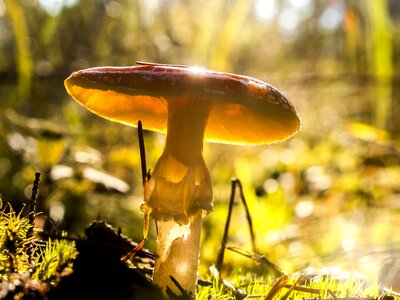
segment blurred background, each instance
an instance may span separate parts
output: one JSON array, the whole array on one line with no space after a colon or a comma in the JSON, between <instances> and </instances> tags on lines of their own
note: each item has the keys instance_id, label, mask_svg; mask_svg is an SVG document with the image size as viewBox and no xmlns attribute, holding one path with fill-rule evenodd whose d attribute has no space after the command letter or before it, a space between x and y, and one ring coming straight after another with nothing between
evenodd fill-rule
<instances>
[{"instance_id":1,"label":"blurred background","mask_svg":"<svg viewBox=\"0 0 400 300\"><path fill-rule=\"evenodd\" d=\"M292 272L309 268L358 272L373 281L378 278L388 286L399 280L400 217L400 71L400 2L396 0L226 0L204 1L170 0L0 0L0 191L4 202L10 202L19 210L30 197L35 170L42 173L38 209L42 214L37 225L50 230L66 230L73 236L83 236L85 227L94 219L104 219L136 241L141 241L143 218L139 208L142 197L140 162L136 129L102 119L85 110L68 96L62 82L74 70L103 65L133 66L137 60L173 64L185 64L256 77L277 87L291 99L302 118L302 131L290 140L278 144L252 147L212 144L205 144L204 155L211 174L215 195L215 211L204 219L201 274L215 261L227 214L232 176L240 178L253 220L258 250L284 270ZM233 215L229 244L251 254L251 244L243 207L238 200ZM225 271L248 270L264 273L268 271L253 260L228 250L225 261ZM153 168L162 150L164 136L145 131L145 139L148 168ZM154 225L147 247L154 250Z\"/></svg>"}]
</instances>

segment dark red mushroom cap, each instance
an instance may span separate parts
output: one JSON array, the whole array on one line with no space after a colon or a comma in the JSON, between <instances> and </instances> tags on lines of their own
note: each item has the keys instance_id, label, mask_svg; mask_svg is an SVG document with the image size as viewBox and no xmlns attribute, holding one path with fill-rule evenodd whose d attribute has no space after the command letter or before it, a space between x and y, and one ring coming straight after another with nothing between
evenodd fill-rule
<instances>
[{"instance_id":1,"label":"dark red mushroom cap","mask_svg":"<svg viewBox=\"0 0 400 300\"><path fill-rule=\"evenodd\" d=\"M131 67L101 67L91 68L75 72L65 80L65 86L69 94L81 104L94 113L111 120L134 126L141 120L145 129L165 133L167 129L168 107L169 102L184 98L194 101L211 102L212 106L204 136L205 141L236 144L261 144L281 141L295 134L300 129L300 119L291 102L276 88L264 82L250 77L183 66L142 63Z\"/></svg>"}]
</instances>

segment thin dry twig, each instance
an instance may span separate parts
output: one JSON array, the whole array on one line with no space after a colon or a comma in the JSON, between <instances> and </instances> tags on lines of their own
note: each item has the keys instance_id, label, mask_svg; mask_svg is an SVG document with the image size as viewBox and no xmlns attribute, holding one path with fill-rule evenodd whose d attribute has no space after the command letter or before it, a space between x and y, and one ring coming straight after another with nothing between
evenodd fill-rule
<instances>
[{"instance_id":1,"label":"thin dry twig","mask_svg":"<svg viewBox=\"0 0 400 300\"><path fill-rule=\"evenodd\" d=\"M147 171L146 157L144 140L143 133L142 123L139 119L138 124L138 136L140 155L141 162L142 182L144 187L147 186L148 180L149 180L150 172Z\"/></svg>"},{"instance_id":2,"label":"thin dry twig","mask_svg":"<svg viewBox=\"0 0 400 300\"><path fill-rule=\"evenodd\" d=\"M253 252L257 252L256 249L257 249L255 240L255 236L252 223L251 215L249 211L240 180L237 178L232 178L231 183L231 192L227 219L225 225L224 232L219 251L217 256L216 267L218 271L221 271L222 266L227 242L230 223L235 197L236 188L239 187L240 197L245 208L246 213L246 217L248 222L252 244Z\"/></svg>"},{"instance_id":3,"label":"thin dry twig","mask_svg":"<svg viewBox=\"0 0 400 300\"><path fill-rule=\"evenodd\" d=\"M140 154L141 162L142 182L143 186L143 192L145 196L147 188L151 176L150 171L147 171L145 148L143 134L142 123L139 119L138 124L138 137ZM127 254L121 259L124 263L130 260L136 255L138 251L140 251L146 242L148 237L149 226L150 218L150 210L145 206L147 205L142 205L142 209L144 214L143 229L143 238L141 242L131 251Z\"/></svg>"},{"instance_id":4,"label":"thin dry twig","mask_svg":"<svg viewBox=\"0 0 400 300\"><path fill-rule=\"evenodd\" d=\"M272 262L266 257L257 253L251 253L245 250L235 247L229 246L224 247L228 250L232 251L241 255L249 258L254 260L258 263L262 264L275 271L278 276L280 276L284 274L284 272L276 265Z\"/></svg>"},{"instance_id":5,"label":"thin dry twig","mask_svg":"<svg viewBox=\"0 0 400 300\"><path fill-rule=\"evenodd\" d=\"M279 278L278 279L267 295L264 299L267 300L271 300L275 298L275 297L287 283L289 277L285 274L286 275L283 275Z\"/></svg>"},{"instance_id":6,"label":"thin dry twig","mask_svg":"<svg viewBox=\"0 0 400 300\"><path fill-rule=\"evenodd\" d=\"M359 284L361 285L359 285L354 293L355 296L358 296L362 289L365 287L366 283L365 281L364 281Z\"/></svg>"},{"instance_id":7,"label":"thin dry twig","mask_svg":"<svg viewBox=\"0 0 400 300\"><path fill-rule=\"evenodd\" d=\"M296 280L293 285L292 285L281 299L282 300L286 300L295 288L302 278L303 278L304 274L301 274Z\"/></svg>"},{"instance_id":8,"label":"thin dry twig","mask_svg":"<svg viewBox=\"0 0 400 300\"><path fill-rule=\"evenodd\" d=\"M257 253L256 238L254 233L252 220L250 212L248 208L247 202L244 195L242 185L239 179L238 178L234 178L235 182L239 189L240 197L244 206L246 212L246 216L249 227L252 245L252 249L254 253Z\"/></svg>"},{"instance_id":9,"label":"thin dry twig","mask_svg":"<svg viewBox=\"0 0 400 300\"><path fill-rule=\"evenodd\" d=\"M321 292L321 290L316 288L312 288L303 286L295 286L294 289L295 290L297 291L309 293L319 295ZM291 289L290 288L293 286L291 284L287 284L283 287Z\"/></svg>"},{"instance_id":10,"label":"thin dry twig","mask_svg":"<svg viewBox=\"0 0 400 300\"><path fill-rule=\"evenodd\" d=\"M36 207L39 190L41 173L36 171L35 175L35 179L33 182L32 192L31 197L29 203L29 210L28 217L29 223L31 226L27 233L27 237L33 239L34 230L34 226L36 213ZM29 257L31 263L33 264L34 245L33 240L29 244L27 249L27 253Z\"/></svg>"},{"instance_id":11,"label":"thin dry twig","mask_svg":"<svg viewBox=\"0 0 400 300\"><path fill-rule=\"evenodd\" d=\"M400 297L400 293L392 290L393 289L389 289L385 287L384 289L383 287L383 290L386 294L391 293L389 294L393 295L397 297Z\"/></svg>"},{"instance_id":12,"label":"thin dry twig","mask_svg":"<svg viewBox=\"0 0 400 300\"><path fill-rule=\"evenodd\" d=\"M34 225L36 210L36 204L39 191L40 179L41 174L40 172L36 172L35 175L35 179L33 183L31 198L30 199L29 212L28 216L29 222L32 227L30 231L30 234L32 234Z\"/></svg>"},{"instance_id":13,"label":"thin dry twig","mask_svg":"<svg viewBox=\"0 0 400 300\"><path fill-rule=\"evenodd\" d=\"M321 290L320 289L312 288L304 286L299 286L297 285L300 281L303 278L304 274L301 274L297 279L294 284L287 284L287 283L283 285L283 288L289 289L289 291L281 298L283 299L287 299L291 292L296 291L302 292L319 295L321 294ZM265 298L268 296L265 294L251 294L246 297L248 298ZM359 298L359 300L371 300L373 299L365 298ZM349 299L352 300L356 300L354 299ZM341 300L343 299L338 299Z\"/></svg>"},{"instance_id":14,"label":"thin dry twig","mask_svg":"<svg viewBox=\"0 0 400 300\"><path fill-rule=\"evenodd\" d=\"M185 290L182 286L172 275L169 276L171 280L177 288L181 294L180 296L175 294L168 285L167 288L167 294L168 294L170 298L174 298L179 297L179 299L186 300L191 300L192 298Z\"/></svg>"},{"instance_id":15,"label":"thin dry twig","mask_svg":"<svg viewBox=\"0 0 400 300\"><path fill-rule=\"evenodd\" d=\"M217 268L211 267L210 266L210 271L214 279L219 280L224 286L227 289L235 296L235 299L240 300L245 298L248 297L248 294L244 291L235 287L234 286L234 285L225 279L223 279L220 275L220 273Z\"/></svg>"},{"instance_id":16,"label":"thin dry twig","mask_svg":"<svg viewBox=\"0 0 400 300\"><path fill-rule=\"evenodd\" d=\"M378 300L384 300L388 294L388 291L385 291L380 295L379 296L377 299Z\"/></svg>"},{"instance_id":17,"label":"thin dry twig","mask_svg":"<svg viewBox=\"0 0 400 300\"><path fill-rule=\"evenodd\" d=\"M223 237L221 243L221 244L217 257L216 265L216 269L217 269L219 273L221 271L224 257L225 249L228 238L228 234L230 223L233 207L235 196L236 181L232 180L231 183L231 192L229 204L228 213L227 219L225 225Z\"/></svg>"},{"instance_id":18,"label":"thin dry twig","mask_svg":"<svg viewBox=\"0 0 400 300\"><path fill-rule=\"evenodd\" d=\"M338 300L338 298L334 292L332 290L328 289L327 290L327 291L331 297L335 300Z\"/></svg>"}]
</instances>

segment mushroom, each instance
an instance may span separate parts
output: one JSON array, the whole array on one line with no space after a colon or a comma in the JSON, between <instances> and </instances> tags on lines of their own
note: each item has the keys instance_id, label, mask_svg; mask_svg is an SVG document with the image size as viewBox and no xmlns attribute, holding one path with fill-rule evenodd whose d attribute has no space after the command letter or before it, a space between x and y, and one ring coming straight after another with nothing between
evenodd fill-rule
<instances>
[{"instance_id":1,"label":"mushroom","mask_svg":"<svg viewBox=\"0 0 400 300\"><path fill-rule=\"evenodd\" d=\"M170 278L171 275L186 291L195 293L196 288L202 218L213 209L213 194L209 172L202 155L203 141L234 144L263 144L281 141L295 134L300 129L300 119L290 101L279 91L271 85L250 77L178 65L168 65L139 62L137 66L127 67L96 67L75 72L65 80L65 86L69 94L82 105L94 113L107 119L133 126L141 120L145 129L167 134L163 152L155 167L150 180L145 190L143 209L157 221L158 234L156 244L157 257L152 281L163 289L165 294L168 286L174 293L179 294L179 290Z\"/></svg>"}]
</instances>

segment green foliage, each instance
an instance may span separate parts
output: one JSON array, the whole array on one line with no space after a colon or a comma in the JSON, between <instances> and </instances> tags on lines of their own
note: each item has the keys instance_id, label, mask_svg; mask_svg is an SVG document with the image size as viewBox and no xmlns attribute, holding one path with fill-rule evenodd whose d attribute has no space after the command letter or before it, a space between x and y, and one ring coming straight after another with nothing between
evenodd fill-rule
<instances>
[{"instance_id":1,"label":"green foliage","mask_svg":"<svg viewBox=\"0 0 400 300\"><path fill-rule=\"evenodd\" d=\"M72 262L78 254L75 247L75 243L65 240L54 240L49 239L44 250L40 251L36 259L35 270L34 274L32 276L33 279L39 280L43 282L49 283L52 285L56 285L63 276L69 275L72 271Z\"/></svg>"},{"instance_id":2,"label":"green foliage","mask_svg":"<svg viewBox=\"0 0 400 300\"><path fill-rule=\"evenodd\" d=\"M2 279L7 279L9 273L17 272L22 273L26 272L30 267L29 256L27 252L28 245L32 243L32 238L28 236L28 233L32 227L27 218L21 217L21 213L16 214L10 205L0 212L0 273ZM7 208L9 212L5 212Z\"/></svg>"},{"instance_id":3,"label":"green foliage","mask_svg":"<svg viewBox=\"0 0 400 300\"><path fill-rule=\"evenodd\" d=\"M0 212L0 274L1 282L6 282L11 281L16 275L14 274L24 275L25 279L37 280L42 284L47 284L51 286L56 286L62 276L69 275L72 271L72 263L77 255L75 243L67 240L48 240L43 248L41 243L37 242L32 235L32 227L27 217L23 217L21 212L17 214L9 204L7 207Z\"/></svg>"}]
</instances>

